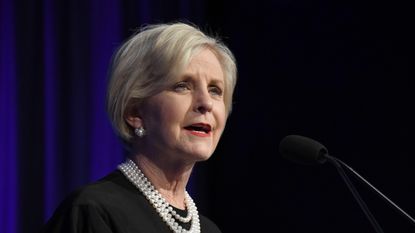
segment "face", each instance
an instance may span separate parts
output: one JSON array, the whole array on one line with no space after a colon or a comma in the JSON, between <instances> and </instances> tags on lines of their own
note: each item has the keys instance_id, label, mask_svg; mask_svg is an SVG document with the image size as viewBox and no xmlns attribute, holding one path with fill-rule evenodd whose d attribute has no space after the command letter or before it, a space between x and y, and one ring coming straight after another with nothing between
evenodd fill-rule
<instances>
[{"instance_id":1,"label":"face","mask_svg":"<svg viewBox=\"0 0 415 233\"><path fill-rule=\"evenodd\" d=\"M224 101L224 75L220 63L214 54L208 49L204 49L194 55L185 71L170 87L145 101L139 111L141 121L143 126L146 130L147 135L140 139L143 147L149 152L167 159L190 162L202 161L208 159L214 151L217 145L225 126L227 116Z\"/></svg>"}]
</instances>

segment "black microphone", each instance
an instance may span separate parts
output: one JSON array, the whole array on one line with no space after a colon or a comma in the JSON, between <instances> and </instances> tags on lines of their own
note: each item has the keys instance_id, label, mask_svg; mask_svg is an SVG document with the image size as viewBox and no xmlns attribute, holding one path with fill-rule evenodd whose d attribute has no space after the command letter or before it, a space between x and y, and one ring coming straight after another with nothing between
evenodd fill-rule
<instances>
[{"instance_id":1,"label":"black microphone","mask_svg":"<svg viewBox=\"0 0 415 233\"><path fill-rule=\"evenodd\" d=\"M316 141L312 139L303 136L297 135L289 135L281 140L279 148L280 152L285 158L297 163L304 164L312 164L319 163L321 164L327 161L328 150L323 145Z\"/></svg>"},{"instance_id":2,"label":"black microphone","mask_svg":"<svg viewBox=\"0 0 415 233\"><path fill-rule=\"evenodd\" d=\"M415 220L408 214L388 198L349 166L339 159L329 155L325 146L315 140L299 135L290 135L283 138L280 143L279 148L280 154L287 159L302 164L322 164L328 161L335 166L337 170L354 196L361 208L376 231L379 233L384 232L374 217L350 180L344 171L342 165L354 174L360 180L367 185L396 210L415 225Z\"/></svg>"}]
</instances>

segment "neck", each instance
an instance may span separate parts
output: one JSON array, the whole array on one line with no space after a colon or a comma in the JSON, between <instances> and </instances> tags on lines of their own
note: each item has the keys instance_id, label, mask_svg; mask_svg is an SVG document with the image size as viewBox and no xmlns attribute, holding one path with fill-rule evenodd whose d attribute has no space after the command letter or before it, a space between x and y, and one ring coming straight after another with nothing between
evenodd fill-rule
<instances>
[{"instance_id":1,"label":"neck","mask_svg":"<svg viewBox=\"0 0 415 233\"><path fill-rule=\"evenodd\" d=\"M185 209L185 205L184 202L186 186L190 177L193 165L173 164L166 162L154 160L144 155L138 155L130 156L130 159L134 161L147 178L159 192L166 200L170 204L177 208L181 209Z\"/></svg>"}]
</instances>

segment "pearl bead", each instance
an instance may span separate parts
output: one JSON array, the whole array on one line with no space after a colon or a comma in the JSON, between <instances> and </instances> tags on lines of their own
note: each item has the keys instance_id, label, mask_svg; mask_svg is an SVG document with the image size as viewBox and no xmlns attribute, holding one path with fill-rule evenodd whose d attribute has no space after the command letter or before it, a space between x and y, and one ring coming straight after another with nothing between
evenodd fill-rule
<instances>
[{"instance_id":1,"label":"pearl bead","mask_svg":"<svg viewBox=\"0 0 415 233\"><path fill-rule=\"evenodd\" d=\"M133 161L127 158L127 161L119 165L118 168L127 178L131 182L139 189L154 208L155 208L159 215L172 231L176 233L200 233L200 225L198 212L195 204L193 200L190 196L186 190L185 193L185 204L188 210L188 215L185 217L180 216L168 203L155 188ZM183 227L175 220L185 223L191 222L190 230L183 229Z\"/></svg>"}]
</instances>

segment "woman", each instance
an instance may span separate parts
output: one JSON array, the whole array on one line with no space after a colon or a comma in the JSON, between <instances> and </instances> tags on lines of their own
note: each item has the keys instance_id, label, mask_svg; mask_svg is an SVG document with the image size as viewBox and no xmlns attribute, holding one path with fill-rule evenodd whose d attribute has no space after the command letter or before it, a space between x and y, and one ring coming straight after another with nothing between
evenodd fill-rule
<instances>
[{"instance_id":1,"label":"woman","mask_svg":"<svg viewBox=\"0 0 415 233\"><path fill-rule=\"evenodd\" d=\"M213 153L224 129L227 118L231 110L232 95L236 80L236 67L234 57L227 47L217 40L206 35L194 27L183 23L148 26L125 42L114 57L107 99L108 114L115 130L128 148L129 154L126 162L119 165L117 170L95 183L82 188L62 203L45 227L44 232L123 232L127 233L152 232L221 232L211 220L199 214L193 201L186 191L186 186L195 163L207 160Z\"/></svg>"}]
</instances>

